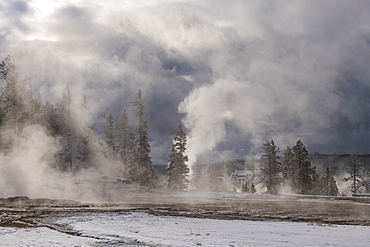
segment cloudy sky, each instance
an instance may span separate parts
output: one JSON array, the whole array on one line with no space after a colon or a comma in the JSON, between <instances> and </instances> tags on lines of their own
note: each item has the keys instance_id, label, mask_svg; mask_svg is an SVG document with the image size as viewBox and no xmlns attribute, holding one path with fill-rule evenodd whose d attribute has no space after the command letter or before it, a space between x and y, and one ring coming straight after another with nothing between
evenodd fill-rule
<instances>
[{"instance_id":1,"label":"cloudy sky","mask_svg":"<svg viewBox=\"0 0 370 247\"><path fill-rule=\"evenodd\" d=\"M44 99L57 103L67 82L71 84L76 101L86 95L99 127L111 111L117 119L124 108L128 109L138 89L142 90L146 101L153 160L155 164L165 164L176 126L180 123L184 124L189 135L188 150L192 162L210 162L248 157L260 153L264 141L273 139L281 149L293 145L300 138L310 152L331 153L370 153L370 1L343 1L339 0L315 1L266 1L250 0L230 1L208 0L203 1L157 0L116 1L80 0L59 1L37 0L17 1L8 0L0 2L0 60L10 53L23 76L32 79L34 90L42 93Z\"/></svg>"}]
</instances>

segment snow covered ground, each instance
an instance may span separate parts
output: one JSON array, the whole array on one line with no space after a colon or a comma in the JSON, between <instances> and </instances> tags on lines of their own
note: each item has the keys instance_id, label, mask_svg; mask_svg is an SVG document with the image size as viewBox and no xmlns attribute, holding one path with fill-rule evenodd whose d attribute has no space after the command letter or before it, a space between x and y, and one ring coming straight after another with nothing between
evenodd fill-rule
<instances>
[{"instance_id":1,"label":"snow covered ground","mask_svg":"<svg viewBox=\"0 0 370 247\"><path fill-rule=\"evenodd\" d=\"M42 227L38 228L18 228L4 227L0 228L0 246L123 246L127 245L132 246L134 242L140 242L134 246L256 246L369 246L370 240L370 227L360 226L332 225L322 225L315 223L311 224L307 223L277 222L202 219L192 218L161 216L155 216L144 213L90 213L58 219L57 224L70 225L81 236L73 236Z\"/></svg>"}]
</instances>

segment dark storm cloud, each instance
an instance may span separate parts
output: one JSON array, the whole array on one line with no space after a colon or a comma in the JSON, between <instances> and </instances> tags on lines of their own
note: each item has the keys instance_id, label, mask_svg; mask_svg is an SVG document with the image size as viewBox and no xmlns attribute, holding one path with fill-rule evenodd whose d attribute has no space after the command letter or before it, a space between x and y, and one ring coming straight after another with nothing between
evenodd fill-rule
<instances>
[{"instance_id":1,"label":"dark storm cloud","mask_svg":"<svg viewBox=\"0 0 370 247\"><path fill-rule=\"evenodd\" d=\"M2 5L1 17L8 17L10 12L17 12L1 30L0 41L2 57L9 53L14 57L21 72L32 79L35 89L41 91L45 98L57 103L67 82L72 83L76 104L83 95L87 96L101 130L108 112L113 112L117 121L124 107L129 110L139 88L143 91L147 107L147 115L155 163L165 163L176 125L183 120L189 133L189 151L192 161L207 162L211 160L240 158L259 152L263 142L272 138L280 146L292 145L300 138L311 151L326 152L370 152L366 143L369 138L370 112L370 71L368 66L370 58L369 1L152 1L148 3L144 1L68 1L64 3L36 0L26 2L13 2Z\"/></svg>"}]
</instances>

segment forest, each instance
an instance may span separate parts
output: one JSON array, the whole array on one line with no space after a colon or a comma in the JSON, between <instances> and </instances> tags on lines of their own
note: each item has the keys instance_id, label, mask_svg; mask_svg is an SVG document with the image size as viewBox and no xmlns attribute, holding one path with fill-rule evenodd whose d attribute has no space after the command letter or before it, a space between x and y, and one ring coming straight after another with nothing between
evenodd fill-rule
<instances>
[{"instance_id":1,"label":"forest","mask_svg":"<svg viewBox=\"0 0 370 247\"><path fill-rule=\"evenodd\" d=\"M278 149L273 140L264 142L258 169L254 170L253 178L235 183L230 181L229 174L222 174L209 164L205 170L194 167L191 176L186 152L187 138L186 132L181 123L177 126L169 153L165 176L159 174L152 163L150 154L151 148L149 141L148 124L145 117L145 101L140 88L130 105L137 111L133 121L129 115L127 109L122 109L122 113L117 122L111 113L107 115L104 133L97 133L94 126L94 120L89 108L88 100L84 95L80 100L79 107L75 107L72 86L67 83L58 103L54 105L49 102L44 103L40 93L35 94L32 90L32 82L28 79L20 78L19 72L11 57L7 56L0 64L0 78L4 84L0 97L0 143L1 153L6 156L17 151L28 137L27 132L31 126L37 126L49 136L56 140L57 147L54 153L45 155L49 167L59 172L77 175L81 171L102 165L102 159L110 162L105 162L105 166L113 165L118 168L115 176L125 178L137 185L151 188L160 187L178 191L237 191L251 193L257 193L256 186L260 192L276 194L286 191L299 194L336 196L340 194L337 183L328 166L323 174L319 174L315 167L308 161L308 151L301 140L297 141L296 145L285 149L281 158ZM350 184L350 188L353 193L363 192L370 193L370 175L356 156L351 156L346 162L348 167L347 175L344 179Z\"/></svg>"}]
</instances>

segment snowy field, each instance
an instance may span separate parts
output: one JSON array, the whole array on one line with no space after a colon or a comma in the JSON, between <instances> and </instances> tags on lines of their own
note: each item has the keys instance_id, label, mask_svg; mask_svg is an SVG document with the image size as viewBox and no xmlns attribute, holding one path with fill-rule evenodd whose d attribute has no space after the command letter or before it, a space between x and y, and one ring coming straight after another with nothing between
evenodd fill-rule
<instances>
[{"instance_id":1,"label":"snowy field","mask_svg":"<svg viewBox=\"0 0 370 247\"><path fill-rule=\"evenodd\" d=\"M315 223L303 223L281 222L226 220L219 220L161 216L155 216L144 213L90 213L81 215L59 219L55 225L70 225L80 236L74 236L44 227L32 228L18 228L4 227L0 228L0 246L7 246L231 246L350 246L369 246L370 240L370 227L362 226L332 225L323 225Z\"/></svg>"}]
</instances>

